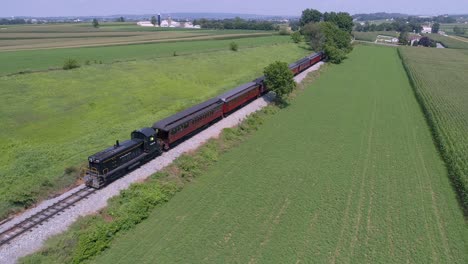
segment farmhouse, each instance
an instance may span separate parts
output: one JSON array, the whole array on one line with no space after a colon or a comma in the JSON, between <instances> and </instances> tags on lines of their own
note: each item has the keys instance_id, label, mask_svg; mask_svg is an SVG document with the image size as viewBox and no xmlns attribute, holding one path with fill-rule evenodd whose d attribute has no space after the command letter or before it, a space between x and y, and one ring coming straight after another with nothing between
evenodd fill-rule
<instances>
[{"instance_id":1,"label":"farmhouse","mask_svg":"<svg viewBox=\"0 0 468 264\"><path fill-rule=\"evenodd\" d=\"M432 32L432 28L429 26L422 26L423 29L422 29L421 33L431 33Z\"/></svg>"}]
</instances>

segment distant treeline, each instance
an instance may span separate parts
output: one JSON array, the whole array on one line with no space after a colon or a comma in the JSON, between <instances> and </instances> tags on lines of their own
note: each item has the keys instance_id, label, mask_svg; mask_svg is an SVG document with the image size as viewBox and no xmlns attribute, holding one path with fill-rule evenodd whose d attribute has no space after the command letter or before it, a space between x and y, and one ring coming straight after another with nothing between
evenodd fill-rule
<instances>
[{"instance_id":1,"label":"distant treeline","mask_svg":"<svg viewBox=\"0 0 468 264\"><path fill-rule=\"evenodd\" d=\"M242 19L238 17L234 19L215 20L201 19L197 19L193 21L194 25L199 25L203 28L210 29L236 29L259 30L274 30L278 29L278 25L277 25L272 22L266 21L248 20Z\"/></svg>"},{"instance_id":2,"label":"distant treeline","mask_svg":"<svg viewBox=\"0 0 468 264\"><path fill-rule=\"evenodd\" d=\"M381 13L362 14L357 14L353 15L353 18L358 20L359 21L365 21L378 20L402 18L407 18L408 16L409 15L398 13L391 13L379 12Z\"/></svg>"},{"instance_id":3,"label":"distant treeline","mask_svg":"<svg viewBox=\"0 0 468 264\"><path fill-rule=\"evenodd\" d=\"M372 24L368 22L367 21L364 25L358 24L357 23L354 29L354 30L360 32L386 31L411 32L413 32L413 31L417 33L421 32L422 28L421 23L419 22L411 21L411 22L404 19L399 19L390 23Z\"/></svg>"},{"instance_id":4,"label":"distant treeline","mask_svg":"<svg viewBox=\"0 0 468 264\"><path fill-rule=\"evenodd\" d=\"M447 16L425 17L416 17L398 13L375 13L371 14L359 14L353 15L353 18L358 20L359 21L373 21L377 20L396 19L405 19L410 20L417 21L421 23L427 22L448 23L455 23L456 21L456 16Z\"/></svg>"},{"instance_id":5,"label":"distant treeline","mask_svg":"<svg viewBox=\"0 0 468 264\"><path fill-rule=\"evenodd\" d=\"M31 20L19 19L7 19L3 18L1 19L0 20L0 25L9 25L26 24L32 24Z\"/></svg>"}]
</instances>

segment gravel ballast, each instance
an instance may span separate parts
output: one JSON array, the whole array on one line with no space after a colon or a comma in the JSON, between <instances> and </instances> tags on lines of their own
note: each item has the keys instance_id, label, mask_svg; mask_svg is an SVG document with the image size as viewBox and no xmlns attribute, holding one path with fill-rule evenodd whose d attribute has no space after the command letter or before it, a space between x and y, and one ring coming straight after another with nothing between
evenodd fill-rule
<instances>
[{"instance_id":1,"label":"gravel ballast","mask_svg":"<svg viewBox=\"0 0 468 264\"><path fill-rule=\"evenodd\" d=\"M7 244L0 247L0 263L15 263L19 258L32 253L40 249L46 239L54 235L64 231L79 217L95 213L105 207L108 199L118 194L122 190L128 188L130 184L141 181L145 179L173 162L176 158L185 153L196 149L211 138L219 136L223 129L236 126L249 115L259 110L267 105L269 101L267 96L263 96L216 123L174 148L125 176L119 179L81 201L30 231L23 234ZM44 209L74 192L84 186L79 186L55 198L44 201L34 208L28 210L6 223L0 227L0 232L5 230L22 221L28 217ZM307 74L320 68L323 62L320 62L295 77L295 81L299 83L303 81Z\"/></svg>"}]
</instances>

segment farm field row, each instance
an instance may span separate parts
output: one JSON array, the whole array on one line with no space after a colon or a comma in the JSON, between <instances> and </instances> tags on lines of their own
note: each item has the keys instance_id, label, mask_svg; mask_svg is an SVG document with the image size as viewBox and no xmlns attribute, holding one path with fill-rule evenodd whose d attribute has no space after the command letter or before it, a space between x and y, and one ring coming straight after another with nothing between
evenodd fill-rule
<instances>
[{"instance_id":1,"label":"farm field row","mask_svg":"<svg viewBox=\"0 0 468 264\"><path fill-rule=\"evenodd\" d=\"M111 63L115 61L121 61L143 59L152 59L160 57L164 57L173 56L175 51L179 55L221 50L227 50L230 42L234 41L239 44L240 49L249 47L268 46L279 44L283 44L291 42L289 36L262 36L260 37L253 37L233 39L204 40L194 41L181 41L177 42L130 45L99 47L56 49L44 50L35 50L4 52L0 52L0 75L24 71L46 70L50 68L61 68L64 62L68 58L77 59L82 65L87 61L95 63L100 61L104 63Z\"/></svg>"},{"instance_id":2,"label":"farm field row","mask_svg":"<svg viewBox=\"0 0 468 264\"><path fill-rule=\"evenodd\" d=\"M447 34L454 35L454 33L453 28L456 26L466 29L465 37L468 37L468 24L454 23L450 23L452 24L441 24L440 29L440 30L445 32Z\"/></svg>"},{"instance_id":3,"label":"farm field row","mask_svg":"<svg viewBox=\"0 0 468 264\"><path fill-rule=\"evenodd\" d=\"M179 193L169 202L154 210L150 217L130 232L115 239L110 248L93 263L186 263L373 263L467 263L468 230L458 206L443 163L433 143L431 135L395 48L367 46L358 46L342 65L331 66L289 106L266 120L256 133L244 143L224 154L211 169Z\"/></svg>"},{"instance_id":4,"label":"farm field row","mask_svg":"<svg viewBox=\"0 0 468 264\"><path fill-rule=\"evenodd\" d=\"M400 53L417 92L427 112L427 117L432 125L442 153L450 170L453 175L460 183L456 184L461 193L464 206L468 211L468 103L468 51L461 50L439 49L435 50L429 49L421 49L401 48Z\"/></svg>"},{"instance_id":5,"label":"farm field row","mask_svg":"<svg viewBox=\"0 0 468 264\"><path fill-rule=\"evenodd\" d=\"M443 44L445 47L455 49L468 49L468 42L465 42L455 38L451 36L445 36L438 34L424 34L428 36L432 39Z\"/></svg>"},{"instance_id":6,"label":"farm field row","mask_svg":"<svg viewBox=\"0 0 468 264\"><path fill-rule=\"evenodd\" d=\"M375 41L378 35L389 36L394 37L398 37L399 33L398 32L390 31L386 31L366 32L357 32L355 31L352 33L356 40L368 41L373 42Z\"/></svg>"},{"instance_id":7,"label":"farm field row","mask_svg":"<svg viewBox=\"0 0 468 264\"><path fill-rule=\"evenodd\" d=\"M272 46L259 47L232 52L228 50L210 53L151 60L143 60L121 63L92 65L69 71L57 71L0 77L0 85L2 92L0 99L0 121L4 128L0 133L0 145L2 149L0 156L0 215L5 215L11 208L29 204L49 190L58 188L71 183L76 179L71 175L64 173L65 168L79 165L87 160L87 156L112 144L117 139L127 139L132 130L147 126L160 119L261 75L264 67L276 60L291 62L311 52L292 44L281 44Z\"/></svg>"},{"instance_id":8,"label":"farm field row","mask_svg":"<svg viewBox=\"0 0 468 264\"><path fill-rule=\"evenodd\" d=\"M0 51L34 50L39 49L74 48L72 47L87 47L102 46L135 44L148 43L171 42L178 41L188 41L214 39L236 38L254 36L261 36L274 35L270 32L239 33L215 35L199 33L192 33L184 32L180 33L172 32L165 32L161 34L157 33L143 35L119 37L95 37L91 38L87 37L79 38L49 38L45 39L1 40Z\"/></svg>"},{"instance_id":9,"label":"farm field row","mask_svg":"<svg viewBox=\"0 0 468 264\"><path fill-rule=\"evenodd\" d=\"M135 22L116 23L114 22L101 22L98 28L94 28L89 21L89 23L81 23L73 24L69 23L65 24L48 24L26 25L0 25L0 34L7 33L41 33L45 34L62 33L98 33L111 32L116 33L133 32L134 35L143 32L165 32L169 31L174 32L174 31L181 32L198 32L205 33L210 32L213 34L222 34L224 33L229 34L230 32L239 33L244 32L246 33L259 32L254 30L220 30L200 29L196 30L192 29L176 28L167 28L145 27L138 26Z\"/></svg>"}]
</instances>

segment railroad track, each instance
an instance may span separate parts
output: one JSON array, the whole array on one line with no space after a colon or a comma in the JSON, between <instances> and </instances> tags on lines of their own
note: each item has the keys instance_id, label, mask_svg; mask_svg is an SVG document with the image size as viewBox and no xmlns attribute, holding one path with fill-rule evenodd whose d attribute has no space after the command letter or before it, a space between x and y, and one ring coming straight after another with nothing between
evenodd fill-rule
<instances>
[{"instance_id":1,"label":"railroad track","mask_svg":"<svg viewBox=\"0 0 468 264\"><path fill-rule=\"evenodd\" d=\"M48 207L41 211L29 217L17 224L5 230L0 233L0 246L7 244L15 238L36 227L56 215L80 201L84 199L98 190L92 188L84 187Z\"/></svg>"}]
</instances>

